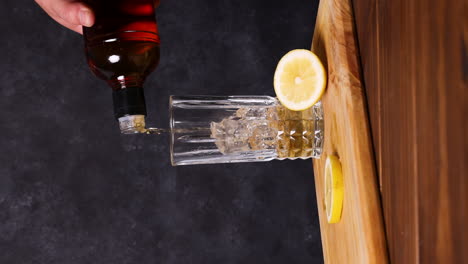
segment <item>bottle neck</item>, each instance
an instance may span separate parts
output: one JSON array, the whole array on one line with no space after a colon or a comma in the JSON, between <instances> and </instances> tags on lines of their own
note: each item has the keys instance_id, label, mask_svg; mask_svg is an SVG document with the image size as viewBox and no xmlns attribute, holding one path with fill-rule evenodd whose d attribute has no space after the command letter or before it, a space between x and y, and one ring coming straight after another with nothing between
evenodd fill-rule
<instances>
[{"instance_id":1,"label":"bottle neck","mask_svg":"<svg viewBox=\"0 0 468 264\"><path fill-rule=\"evenodd\" d=\"M128 87L121 89L113 91L113 95L114 113L116 118L118 119L122 117L128 116L139 115L146 116L147 112L146 111L146 106L145 102L144 91L140 85L136 87Z\"/></svg>"}]
</instances>

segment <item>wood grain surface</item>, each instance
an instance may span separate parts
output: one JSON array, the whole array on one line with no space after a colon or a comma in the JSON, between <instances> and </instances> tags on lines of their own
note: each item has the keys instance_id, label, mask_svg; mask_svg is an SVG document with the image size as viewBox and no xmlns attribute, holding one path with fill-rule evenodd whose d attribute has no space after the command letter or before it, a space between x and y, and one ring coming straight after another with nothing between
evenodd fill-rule
<instances>
[{"instance_id":1,"label":"wood grain surface","mask_svg":"<svg viewBox=\"0 0 468 264\"><path fill-rule=\"evenodd\" d=\"M377 169L380 181L390 261L394 263L468 263L468 230L465 226L467 222L468 200L466 143L467 113L466 91L467 65L467 32L466 1L415 0L411 1L398 0L390 1L366 0L353 0L363 73L368 101L373 142L375 148Z\"/></svg>"},{"instance_id":2,"label":"wood grain surface","mask_svg":"<svg viewBox=\"0 0 468 264\"><path fill-rule=\"evenodd\" d=\"M328 83L327 90L322 99L324 110L325 127L324 132L324 150L321 159L314 160L314 170L323 248L325 263L357 263L361 264L370 263L384 264L388 261L382 213L375 170L372 146L368 124L364 93L360 75L360 67L357 44L354 35L354 21L350 2L346 0L321 0L312 45L312 51L316 53L324 63L328 73ZM324 193L324 165L326 157L331 154L337 155L342 164L344 183L344 202L341 221L336 224L327 224L326 213L323 205Z\"/></svg>"}]
</instances>

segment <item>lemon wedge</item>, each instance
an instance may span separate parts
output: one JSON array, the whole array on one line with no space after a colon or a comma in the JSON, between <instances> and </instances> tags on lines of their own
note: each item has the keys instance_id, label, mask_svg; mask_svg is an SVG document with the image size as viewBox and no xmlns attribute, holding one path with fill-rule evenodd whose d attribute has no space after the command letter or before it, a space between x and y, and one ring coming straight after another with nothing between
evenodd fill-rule
<instances>
[{"instance_id":1,"label":"lemon wedge","mask_svg":"<svg viewBox=\"0 0 468 264\"><path fill-rule=\"evenodd\" d=\"M308 50L302 49L297 49L289 52L280 59L274 74L274 87L278 100L287 108L294 111L300 111L309 108L319 101L326 87L326 72L320 60L315 54Z\"/></svg>"},{"instance_id":2,"label":"lemon wedge","mask_svg":"<svg viewBox=\"0 0 468 264\"><path fill-rule=\"evenodd\" d=\"M344 195L344 185L341 164L338 158L333 155L327 157L325 165L325 206L327 217L328 223L338 223L340 220L342 211Z\"/></svg>"}]
</instances>

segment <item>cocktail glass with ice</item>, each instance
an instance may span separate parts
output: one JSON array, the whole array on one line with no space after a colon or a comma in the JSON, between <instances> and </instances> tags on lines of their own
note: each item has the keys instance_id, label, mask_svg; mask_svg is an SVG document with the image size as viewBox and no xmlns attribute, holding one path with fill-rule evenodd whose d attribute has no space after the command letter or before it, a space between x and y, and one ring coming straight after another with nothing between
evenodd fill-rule
<instances>
[{"instance_id":1,"label":"cocktail glass with ice","mask_svg":"<svg viewBox=\"0 0 468 264\"><path fill-rule=\"evenodd\" d=\"M276 98L267 96L170 96L170 105L171 162L173 166L182 165L244 162L269 161L275 159L318 158L322 152L323 136L323 110L320 102L305 111L291 111L282 106Z\"/></svg>"}]
</instances>

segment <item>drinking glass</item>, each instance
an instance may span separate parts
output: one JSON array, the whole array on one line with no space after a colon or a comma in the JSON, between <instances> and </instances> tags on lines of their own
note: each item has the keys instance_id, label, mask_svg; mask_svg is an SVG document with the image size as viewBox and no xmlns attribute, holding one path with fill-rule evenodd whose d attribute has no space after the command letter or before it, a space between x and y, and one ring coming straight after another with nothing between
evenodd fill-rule
<instances>
[{"instance_id":1,"label":"drinking glass","mask_svg":"<svg viewBox=\"0 0 468 264\"><path fill-rule=\"evenodd\" d=\"M295 159L318 158L322 152L323 138L323 110L320 102L305 111L291 111L282 106L276 98L267 96L170 96L170 111L171 161L173 166L182 165L268 161L275 159Z\"/></svg>"}]
</instances>

